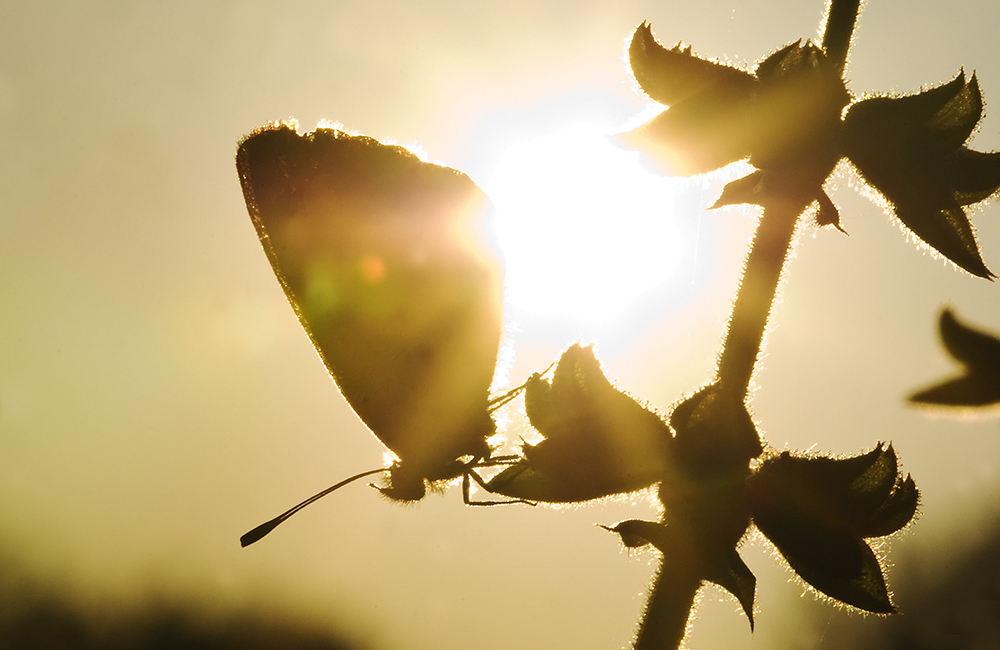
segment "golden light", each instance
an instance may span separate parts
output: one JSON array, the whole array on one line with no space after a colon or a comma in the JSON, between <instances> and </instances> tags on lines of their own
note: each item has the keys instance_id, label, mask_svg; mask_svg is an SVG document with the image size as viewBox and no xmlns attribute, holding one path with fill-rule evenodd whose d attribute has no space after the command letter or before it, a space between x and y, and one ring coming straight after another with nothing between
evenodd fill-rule
<instances>
[{"instance_id":1,"label":"golden light","mask_svg":"<svg viewBox=\"0 0 1000 650\"><path fill-rule=\"evenodd\" d=\"M546 136L514 144L504 153L486 190L498 208L497 230L506 257L508 298L514 307L535 313L565 316L590 321L608 321L622 313L638 296L664 282L675 268L683 246L674 223L674 205L679 181L655 175L640 166L638 154L616 147L609 138L611 131L592 125L577 125Z\"/></svg>"}]
</instances>

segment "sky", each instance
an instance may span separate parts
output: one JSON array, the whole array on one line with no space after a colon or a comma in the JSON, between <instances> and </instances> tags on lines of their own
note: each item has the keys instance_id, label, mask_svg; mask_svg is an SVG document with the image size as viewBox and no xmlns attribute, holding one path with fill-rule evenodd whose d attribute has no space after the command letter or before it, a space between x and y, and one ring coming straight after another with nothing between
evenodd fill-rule
<instances>
[{"instance_id":1,"label":"sky","mask_svg":"<svg viewBox=\"0 0 1000 650\"><path fill-rule=\"evenodd\" d=\"M360 483L324 499L251 548L239 548L239 535L343 477L381 465L384 450L338 393L290 309L247 216L234 164L237 142L261 123L294 118L305 132L324 119L384 141L419 145L429 159L463 170L495 197L509 240L510 297L501 384L517 385L575 341L594 342L606 373L618 386L662 413L710 379L755 222L750 209L706 210L738 168L687 181L616 179L621 205L589 193L613 172L563 171L570 161L604 164L600 135L623 130L650 112L623 59L631 32L645 19L663 45L692 44L695 53L747 67L797 38L816 38L823 1L482 2L344 2L8 2L0 4L0 383L0 546L33 581L90 607L163 596L209 611L249 605L336 630L376 650L535 647L590 649L628 646L657 557L629 553L596 524L656 516L643 496L574 508L467 508L456 489L408 507L387 502ZM889 439L922 491L920 519L891 542L889 581L920 585L913 571L947 571L955 549L974 546L1000 514L1000 425L995 418L937 416L906 405L906 394L956 371L935 338L936 317L945 304L971 323L1000 332L1000 289L917 248L843 167L831 183L846 232L803 226L786 269L750 406L771 447L852 455ZM1000 92L997 2L875 0L864 7L847 71L853 94L907 93L976 70L988 111L972 144L980 150L1000 150L1000 115L989 114ZM706 588L688 648L816 648L838 621L862 619L807 592L761 538L750 538L741 552L758 579L757 629L752 636L734 598ZM1000 205L977 207L973 217L987 266L1000 270ZM565 193L558 199L516 192L541 177ZM585 211L601 205L616 226L602 231ZM527 436L524 421L511 412L507 437ZM515 278L542 293L516 293ZM650 196L656 209L623 202ZM895 591L900 610L916 595Z\"/></svg>"}]
</instances>

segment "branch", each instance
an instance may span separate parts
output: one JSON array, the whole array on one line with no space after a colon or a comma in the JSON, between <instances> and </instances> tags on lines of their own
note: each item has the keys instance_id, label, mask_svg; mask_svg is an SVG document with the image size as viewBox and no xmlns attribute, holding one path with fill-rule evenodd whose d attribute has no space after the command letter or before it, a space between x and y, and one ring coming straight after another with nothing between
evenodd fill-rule
<instances>
[{"instance_id":1,"label":"branch","mask_svg":"<svg viewBox=\"0 0 1000 650\"><path fill-rule=\"evenodd\" d=\"M860 7L860 0L831 0L827 14L822 46L830 62L834 64L839 74L843 74Z\"/></svg>"},{"instance_id":2,"label":"branch","mask_svg":"<svg viewBox=\"0 0 1000 650\"><path fill-rule=\"evenodd\" d=\"M773 302L783 266L788 253L798 217L812 200L786 200L779 198L770 202L763 212L746 265L743 277L734 306L724 347L718 367L718 378L720 389L740 398L745 398L758 355L771 306Z\"/></svg>"},{"instance_id":3,"label":"branch","mask_svg":"<svg viewBox=\"0 0 1000 650\"><path fill-rule=\"evenodd\" d=\"M633 650L671 650L679 648L685 634L688 620L701 582L694 563L686 563L675 558L664 557L650 595Z\"/></svg>"}]
</instances>

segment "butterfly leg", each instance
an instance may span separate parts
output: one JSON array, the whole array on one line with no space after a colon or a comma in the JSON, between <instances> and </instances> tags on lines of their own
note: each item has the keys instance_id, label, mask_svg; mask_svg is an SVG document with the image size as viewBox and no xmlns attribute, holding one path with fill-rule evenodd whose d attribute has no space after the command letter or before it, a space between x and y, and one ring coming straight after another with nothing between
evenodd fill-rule
<instances>
[{"instance_id":1,"label":"butterfly leg","mask_svg":"<svg viewBox=\"0 0 1000 650\"><path fill-rule=\"evenodd\" d=\"M483 478L471 467L464 473L462 487L463 497L463 501L466 505L475 506L489 506L513 504L519 503L532 506L538 505L536 503L522 499L512 499L501 501L472 501L470 492L471 490L471 480L476 482L485 491L490 492ZM495 465L510 464L517 462L521 457L512 455L510 456L502 456L490 459L477 467L487 467Z\"/></svg>"}]
</instances>

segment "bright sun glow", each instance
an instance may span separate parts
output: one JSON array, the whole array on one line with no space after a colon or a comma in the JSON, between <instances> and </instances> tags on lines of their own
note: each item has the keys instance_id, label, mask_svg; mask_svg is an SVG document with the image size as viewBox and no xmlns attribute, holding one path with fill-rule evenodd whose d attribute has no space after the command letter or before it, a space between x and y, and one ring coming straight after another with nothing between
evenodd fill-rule
<instances>
[{"instance_id":1,"label":"bright sun glow","mask_svg":"<svg viewBox=\"0 0 1000 650\"><path fill-rule=\"evenodd\" d=\"M676 265L681 245L673 222L677 180L656 176L639 166L638 154L617 148L608 138L608 131L592 126L575 126L551 135L512 145L502 157L487 190L498 209L497 229L507 262L508 297L515 307L536 313L560 315L592 321L608 321L618 316L635 298L666 280Z\"/></svg>"}]
</instances>

